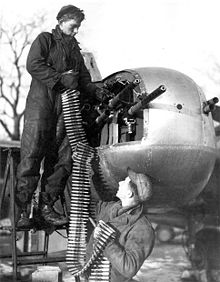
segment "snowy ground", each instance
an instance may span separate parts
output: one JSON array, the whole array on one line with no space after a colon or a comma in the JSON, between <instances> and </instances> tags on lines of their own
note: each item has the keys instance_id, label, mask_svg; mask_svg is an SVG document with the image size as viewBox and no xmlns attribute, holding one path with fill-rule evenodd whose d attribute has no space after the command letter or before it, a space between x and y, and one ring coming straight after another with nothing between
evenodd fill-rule
<instances>
[{"instance_id":1,"label":"snowy ground","mask_svg":"<svg viewBox=\"0 0 220 282\"><path fill-rule=\"evenodd\" d=\"M177 282L182 281L181 278L183 271L191 267L186 257L184 250L180 244L157 244L154 249L151 255L145 262L135 278L136 281L143 282L147 281L156 282L168 282L166 281L173 282Z\"/></svg>"}]
</instances>

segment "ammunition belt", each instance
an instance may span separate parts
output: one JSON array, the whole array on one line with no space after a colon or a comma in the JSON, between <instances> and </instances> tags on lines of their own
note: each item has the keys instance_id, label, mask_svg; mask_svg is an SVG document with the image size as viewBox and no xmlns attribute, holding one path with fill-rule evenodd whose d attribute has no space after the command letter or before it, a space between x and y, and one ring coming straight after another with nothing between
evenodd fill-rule
<instances>
[{"instance_id":1,"label":"ammunition belt","mask_svg":"<svg viewBox=\"0 0 220 282\"><path fill-rule=\"evenodd\" d=\"M101 219L98 224L98 227L100 227L100 232L97 237L94 244L93 249L93 253L91 257L83 268L81 272L87 276L88 278L89 276L89 281L95 281L93 282L100 281L110 281L110 264L108 260L108 259L103 256L103 252L108 242L115 238L115 230L110 226L103 221Z\"/></svg>"},{"instance_id":2,"label":"ammunition belt","mask_svg":"<svg viewBox=\"0 0 220 282\"><path fill-rule=\"evenodd\" d=\"M64 121L66 129L73 155L72 180L69 229L67 250L66 257L66 261L68 269L75 278L82 276L89 278L89 281L99 281L108 282L110 279L110 264L107 258L103 257L103 252L106 245L114 236L115 232L110 226L102 221L98 224L101 230L101 231L94 245L93 254L89 260L85 265L86 257L87 222L88 223L90 212L90 196L91 162L95 152L95 149L89 146L83 126L82 119L80 111L79 92L75 90L68 90L61 94L63 112L64 116Z\"/></svg>"}]
</instances>

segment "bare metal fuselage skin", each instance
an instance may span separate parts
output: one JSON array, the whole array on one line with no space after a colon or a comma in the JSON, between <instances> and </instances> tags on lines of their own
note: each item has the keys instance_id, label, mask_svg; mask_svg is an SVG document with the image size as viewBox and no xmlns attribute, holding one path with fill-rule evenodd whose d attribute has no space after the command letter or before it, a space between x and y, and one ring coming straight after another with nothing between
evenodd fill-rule
<instances>
[{"instance_id":1,"label":"bare metal fuselage skin","mask_svg":"<svg viewBox=\"0 0 220 282\"><path fill-rule=\"evenodd\" d=\"M134 89L135 93L150 93L160 85L166 86L166 92L150 103L147 108L142 110L136 121L136 137L134 141L122 142L113 139L112 144L104 145L97 148L100 161L100 165L104 179L109 189L115 193L117 190L118 182L126 177L126 171L128 166L138 173L143 173L151 177L153 184L153 196L148 205L156 207L174 207L183 205L196 197L204 188L208 181L213 170L216 158L216 145L213 121L210 113L206 115L203 111L203 103L207 101L201 90L192 79L181 73L173 70L161 68L138 68L140 69L127 70L116 73L103 80L104 83L114 79L133 81L136 77L140 79L140 84Z\"/></svg>"}]
</instances>

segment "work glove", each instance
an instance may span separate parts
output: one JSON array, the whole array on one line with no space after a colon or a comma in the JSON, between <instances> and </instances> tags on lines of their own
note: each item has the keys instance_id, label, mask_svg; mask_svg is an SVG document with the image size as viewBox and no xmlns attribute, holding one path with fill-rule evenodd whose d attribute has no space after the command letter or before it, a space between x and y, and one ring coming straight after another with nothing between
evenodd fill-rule
<instances>
[{"instance_id":1,"label":"work glove","mask_svg":"<svg viewBox=\"0 0 220 282\"><path fill-rule=\"evenodd\" d=\"M61 83L64 87L65 88L73 90L71 89L77 89L78 85L78 73L74 72L66 72L65 74L64 72L60 80Z\"/></svg>"},{"instance_id":2,"label":"work glove","mask_svg":"<svg viewBox=\"0 0 220 282\"><path fill-rule=\"evenodd\" d=\"M97 100L103 103L108 103L108 102L113 96L113 94L108 90L104 88L98 87L95 92L95 96Z\"/></svg>"}]
</instances>

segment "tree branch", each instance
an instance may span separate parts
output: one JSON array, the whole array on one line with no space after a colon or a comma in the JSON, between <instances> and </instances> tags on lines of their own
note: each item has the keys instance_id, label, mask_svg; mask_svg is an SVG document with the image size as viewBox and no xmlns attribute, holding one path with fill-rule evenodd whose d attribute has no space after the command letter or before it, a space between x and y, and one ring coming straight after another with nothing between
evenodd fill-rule
<instances>
[{"instance_id":1,"label":"tree branch","mask_svg":"<svg viewBox=\"0 0 220 282\"><path fill-rule=\"evenodd\" d=\"M4 77L0 66L0 99L3 99L7 105L3 111L4 113L4 120L0 118L0 123L10 137L14 139L16 138L20 138L19 132L21 119L24 114L24 109L18 112L18 106L22 97L22 91L25 86L22 79L23 75L23 71L24 65L23 56L26 49L31 43L32 39L32 35L37 27L40 30L45 19L45 15L37 15L34 20L28 23L23 23L17 24L11 29L0 27L1 31L2 38L1 38L10 51L12 55L12 61L9 57L10 64L12 65L8 65L11 70L10 74ZM12 121L13 119L13 128L11 131L6 122L9 117L8 110L9 106L12 110L13 114Z\"/></svg>"},{"instance_id":2,"label":"tree branch","mask_svg":"<svg viewBox=\"0 0 220 282\"><path fill-rule=\"evenodd\" d=\"M0 123L11 139L13 137L12 133L10 131L6 123L1 119L0 118Z\"/></svg>"}]
</instances>

